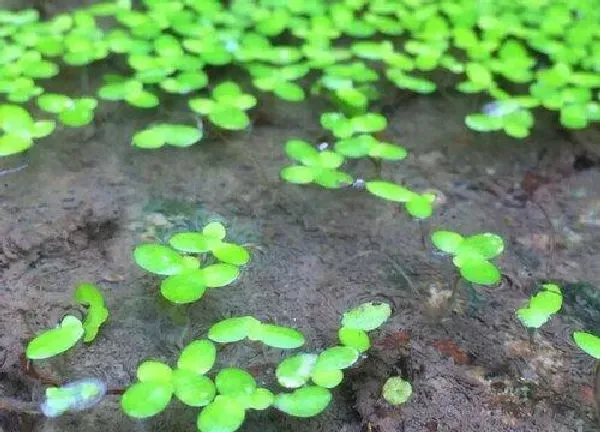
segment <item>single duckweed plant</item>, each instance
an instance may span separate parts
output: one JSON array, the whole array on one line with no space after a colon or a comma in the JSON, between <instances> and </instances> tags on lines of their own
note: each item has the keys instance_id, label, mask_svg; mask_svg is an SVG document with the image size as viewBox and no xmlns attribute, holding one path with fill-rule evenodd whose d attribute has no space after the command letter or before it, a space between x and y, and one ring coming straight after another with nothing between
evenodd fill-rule
<instances>
[{"instance_id":1,"label":"single duckweed plant","mask_svg":"<svg viewBox=\"0 0 600 432\"><path fill-rule=\"evenodd\" d=\"M87 98L73 99L65 95L49 93L45 93L38 97L37 102L38 106L44 111L50 113L58 115L58 118L63 125L70 127L79 127L87 125L93 121L94 115L94 111L97 105L97 100L93 98Z\"/></svg>"},{"instance_id":2,"label":"single duckweed plant","mask_svg":"<svg viewBox=\"0 0 600 432\"><path fill-rule=\"evenodd\" d=\"M541 290L529 299L528 305L521 308L516 311L516 315L520 322L528 329L538 329L551 319L553 315L557 314L560 310L563 302L563 298L561 290L559 286L555 284L543 284Z\"/></svg>"},{"instance_id":3,"label":"single duckweed plant","mask_svg":"<svg viewBox=\"0 0 600 432\"><path fill-rule=\"evenodd\" d=\"M188 147L201 140L203 131L196 126L191 126L180 124L173 124L162 123L152 125L136 133L132 140L132 144L136 147L146 149L157 149L168 145L175 147Z\"/></svg>"},{"instance_id":4,"label":"single duckweed plant","mask_svg":"<svg viewBox=\"0 0 600 432\"><path fill-rule=\"evenodd\" d=\"M452 299L455 298L461 278L472 284L490 286L498 284L501 280L502 275L499 269L489 260L500 255L504 250L504 240L496 234L490 233L477 234L467 237L452 231L436 231L431 234L432 243L439 251L452 256L452 262L459 272L452 287Z\"/></svg>"},{"instance_id":5,"label":"single duckweed plant","mask_svg":"<svg viewBox=\"0 0 600 432\"><path fill-rule=\"evenodd\" d=\"M353 184L353 178L348 174L338 169L344 162L344 157L338 153L328 150L325 145L320 149L316 148L307 142L299 139L292 139L287 142L285 146L285 150L288 156L300 164L285 167L281 172L281 176L285 181L295 184L308 184L313 183L328 189L336 189Z\"/></svg>"},{"instance_id":6,"label":"single duckweed plant","mask_svg":"<svg viewBox=\"0 0 600 432\"><path fill-rule=\"evenodd\" d=\"M156 243L138 245L133 252L134 261L141 267L148 272L167 277L161 281L160 292L166 299L176 304L185 304L194 302L200 299L208 288L214 288L223 287L234 282L240 276L240 268L250 260L250 253L242 246L224 241L226 234L226 228L219 222L211 222L198 232L181 232L174 235L169 239L169 246Z\"/></svg>"},{"instance_id":7,"label":"single duckweed plant","mask_svg":"<svg viewBox=\"0 0 600 432\"><path fill-rule=\"evenodd\" d=\"M234 367L224 368L212 374L211 370L216 362L218 349L215 343L232 343L244 340L257 341L274 348L292 349L301 347L306 342L302 333L294 329L261 322L251 316L233 317L214 324L208 332L208 339L194 340L184 347L179 356L175 368L156 360L143 361L137 368L137 382L127 388L121 400L121 406L128 416L140 419L151 417L163 412L174 397L187 406L200 409L197 419L197 429L202 432L234 432L241 427L249 411L273 408L294 417L306 418L316 416L326 409L333 397L329 389L339 385L343 377L342 370L352 366L369 346L368 332L378 328L390 317L391 309L387 304L365 303L343 314L340 332L341 345L329 348L318 354L301 353L284 359L277 368L276 375L281 386L294 391L278 393L258 386L255 378L245 370Z\"/></svg>"},{"instance_id":8,"label":"single duckweed plant","mask_svg":"<svg viewBox=\"0 0 600 432\"><path fill-rule=\"evenodd\" d=\"M245 111L253 107L257 102L255 97L249 94L243 93L238 84L231 81L227 81L219 84L211 91L212 99L200 98L194 98L189 101L190 106L193 111L202 115L206 115L210 122L223 129L230 130L241 130L247 128L251 121Z\"/></svg>"},{"instance_id":9,"label":"single duckweed plant","mask_svg":"<svg viewBox=\"0 0 600 432\"><path fill-rule=\"evenodd\" d=\"M398 376L387 378L382 390L382 396L390 405L399 406L407 402L411 396L413 391L411 383Z\"/></svg>"},{"instance_id":10,"label":"single duckweed plant","mask_svg":"<svg viewBox=\"0 0 600 432\"><path fill-rule=\"evenodd\" d=\"M26 350L26 355L29 360L41 360L51 358L63 353L74 347L81 338L86 342L91 342L95 339L100 328L107 320L109 314L104 302L103 296L96 286L88 283L78 285L75 291L75 300L87 308L86 316L83 322L73 315L66 315L61 321L57 327L43 331L28 343Z\"/></svg>"}]
</instances>

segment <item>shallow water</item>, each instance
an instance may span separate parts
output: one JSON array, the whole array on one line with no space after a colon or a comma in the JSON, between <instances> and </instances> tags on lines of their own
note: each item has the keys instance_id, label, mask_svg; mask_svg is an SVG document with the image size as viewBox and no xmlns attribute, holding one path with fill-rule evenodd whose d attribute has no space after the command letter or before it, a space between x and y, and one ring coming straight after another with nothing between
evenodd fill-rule
<instances>
[{"instance_id":1,"label":"shallow water","mask_svg":"<svg viewBox=\"0 0 600 432\"><path fill-rule=\"evenodd\" d=\"M112 317L95 342L37 366L41 374L60 382L95 376L115 390L131 383L140 360L155 357L173 365L180 347L193 338L204 337L210 324L225 317L251 314L262 320L298 327L305 333L309 350L319 350L334 343L341 313L362 301L385 301L394 305L393 318L375 335L369 356L349 371L327 412L311 420L292 419L273 411L249 414L242 431L513 431L534 432L593 431L592 360L573 346L569 334L575 328L600 331L597 294L600 283L600 172L596 161L583 170L577 163L585 152L576 138L554 130L553 120L541 117L530 139L518 142L496 134L481 135L464 128L464 115L485 102L448 91L446 95L414 96L397 93L387 104L389 126L383 137L406 147L410 155L405 161L384 165L383 177L421 189L434 189L442 199L432 218L420 226L394 206L352 189L334 191L283 184L278 173L288 162L282 147L292 136L319 143L323 134L318 121L321 103L293 104L260 97L260 115L247 133L213 135L192 148L139 151L129 145L133 132L154 119L177 122L188 119L185 103L171 101L158 112L144 113L118 103L101 103L94 124L82 129L62 130L39 142L25 157L26 167L0 176L1 285L0 345L6 358L0 373L0 395L27 401L42 401L43 384L24 375L19 362L23 341L41 329L50 327L72 308L72 288L80 281L96 282L103 291ZM166 304L158 294L158 280L137 268L130 258L133 245L179 230L196 227L215 217L226 222L232 241L257 244L251 263L236 285L212 291L186 310ZM499 287L477 289L478 302L470 302L466 289L450 312L443 315L454 273L449 261L423 246L422 235L439 227L470 233L488 231L503 235L507 250L498 261L506 276ZM110 395L92 409L52 419L0 410L0 431L142 431L188 430L198 412L175 403L155 419L138 423L121 414L118 396ZM536 334L534 347L513 314L541 280L561 282L565 288L565 314ZM223 347L218 365L241 365L251 370L261 384L274 385L273 372L283 353L248 344ZM411 378L415 392L410 403L400 410L390 409L379 396L386 377L400 373ZM67 78L54 84L63 93L78 94L81 82L67 72ZM358 176L371 174L373 166L360 162L348 165ZM108 66L90 70L90 87Z\"/></svg>"}]
</instances>

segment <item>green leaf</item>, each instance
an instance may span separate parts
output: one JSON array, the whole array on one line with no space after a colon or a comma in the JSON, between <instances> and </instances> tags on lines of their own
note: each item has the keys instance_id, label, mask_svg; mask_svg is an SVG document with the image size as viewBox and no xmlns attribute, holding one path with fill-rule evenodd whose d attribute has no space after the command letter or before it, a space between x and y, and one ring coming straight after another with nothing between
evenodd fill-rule
<instances>
[{"instance_id":1,"label":"green leaf","mask_svg":"<svg viewBox=\"0 0 600 432\"><path fill-rule=\"evenodd\" d=\"M215 384L219 394L236 397L247 395L252 395L255 391L257 387L256 382L253 376L244 370L236 368L224 368L215 376Z\"/></svg>"},{"instance_id":2,"label":"green leaf","mask_svg":"<svg viewBox=\"0 0 600 432\"><path fill-rule=\"evenodd\" d=\"M208 115L209 121L223 129L230 130L241 130L247 128L250 123L250 119L244 111L236 107L224 105L217 105Z\"/></svg>"},{"instance_id":3,"label":"green leaf","mask_svg":"<svg viewBox=\"0 0 600 432\"><path fill-rule=\"evenodd\" d=\"M322 369L339 369L339 370L347 368L352 365L358 360L359 352L354 348L346 346L335 346L327 349L320 354L319 354L315 368Z\"/></svg>"},{"instance_id":4,"label":"green leaf","mask_svg":"<svg viewBox=\"0 0 600 432\"><path fill-rule=\"evenodd\" d=\"M161 88L169 93L180 94L188 94L194 91L205 87L208 83L208 77L203 71L192 71L188 72L182 72L175 76L164 79L160 84Z\"/></svg>"},{"instance_id":5,"label":"green leaf","mask_svg":"<svg viewBox=\"0 0 600 432\"><path fill-rule=\"evenodd\" d=\"M274 87L273 91L280 99L291 102L297 102L302 101L306 98L304 91L302 87L295 83L289 82L280 82Z\"/></svg>"},{"instance_id":6,"label":"green leaf","mask_svg":"<svg viewBox=\"0 0 600 432\"><path fill-rule=\"evenodd\" d=\"M132 140L132 144L138 148L147 149L156 149L162 147L166 144L166 139L164 135L164 131L160 129L154 128L150 128L137 132L134 136Z\"/></svg>"},{"instance_id":7,"label":"green leaf","mask_svg":"<svg viewBox=\"0 0 600 432\"><path fill-rule=\"evenodd\" d=\"M136 247L133 254L135 262L144 269L152 273L169 276L181 273L185 268L183 257L171 248L158 244L143 244Z\"/></svg>"},{"instance_id":8,"label":"green leaf","mask_svg":"<svg viewBox=\"0 0 600 432\"><path fill-rule=\"evenodd\" d=\"M174 394L180 401L189 406L196 407L203 407L208 405L214 400L216 393L216 389L215 385L211 379L205 376L196 374L188 370L178 369L174 371L173 380Z\"/></svg>"},{"instance_id":9,"label":"green leaf","mask_svg":"<svg viewBox=\"0 0 600 432\"><path fill-rule=\"evenodd\" d=\"M431 236L432 241L435 247L444 252L451 254L455 254L460 245L464 240L463 236L455 232L449 231L435 231Z\"/></svg>"},{"instance_id":10,"label":"green leaf","mask_svg":"<svg viewBox=\"0 0 600 432\"><path fill-rule=\"evenodd\" d=\"M297 388L303 386L309 379L313 368L317 360L317 355L315 354L302 353L297 355L289 357L282 361L278 366L276 370L276 376L279 383L286 388Z\"/></svg>"},{"instance_id":11,"label":"green leaf","mask_svg":"<svg viewBox=\"0 0 600 432\"><path fill-rule=\"evenodd\" d=\"M433 93L436 89L436 84L431 81L424 79L408 75L401 69L389 69L386 74L389 80L398 88L409 90L422 94L428 94Z\"/></svg>"},{"instance_id":12,"label":"green leaf","mask_svg":"<svg viewBox=\"0 0 600 432\"><path fill-rule=\"evenodd\" d=\"M585 352L591 356L596 359L600 359L600 337L586 332L577 331L573 333L573 338L577 346Z\"/></svg>"},{"instance_id":13,"label":"green leaf","mask_svg":"<svg viewBox=\"0 0 600 432\"><path fill-rule=\"evenodd\" d=\"M469 114L465 119L465 123L468 128L480 132L484 132L497 131L503 128L503 121L502 117L498 116L489 116L485 114Z\"/></svg>"},{"instance_id":14,"label":"green leaf","mask_svg":"<svg viewBox=\"0 0 600 432\"><path fill-rule=\"evenodd\" d=\"M520 139L527 137L534 121L533 116L529 110L520 109L503 116L503 126L504 130L509 136Z\"/></svg>"},{"instance_id":15,"label":"green leaf","mask_svg":"<svg viewBox=\"0 0 600 432\"><path fill-rule=\"evenodd\" d=\"M311 374L311 380L317 385L321 387L328 388L333 388L339 385L343 379L343 372L338 369L329 369L316 366L313 370Z\"/></svg>"},{"instance_id":16,"label":"green leaf","mask_svg":"<svg viewBox=\"0 0 600 432\"><path fill-rule=\"evenodd\" d=\"M245 409L243 405L233 397L227 396L219 395L207 406L201 411L198 417L197 424L198 429L202 432L234 432L238 430L244 422L245 416Z\"/></svg>"},{"instance_id":17,"label":"green leaf","mask_svg":"<svg viewBox=\"0 0 600 432\"><path fill-rule=\"evenodd\" d=\"M20 106L16 105L8 105L0 105L0 129L4 130L6 133L26 131L31 130L33 124L33 120L29 112Z\"/></svg>"},{"instance_id":18,"label":"green leaf","mask_svg":"<svg viewBox=\"0 0 600 432\"><path fill-rule=\"evenodd\" d=\"M349 185L353 183L353 178L349 175L343 172L333 169L329 169L323 168L317 170L314 182L315 183L325 188L330 189L336 189L344 187Z\"/></svg>"},{"instance_id":19,"label":"green leaf","mask_svg":"<svg viewBox=\"0 0 600 432\"><path fill-rule=\"evenodd\" d=\"M259 341L269 346L282 349L290 349L297 348L303 345L305 341L303 334L297 330L291 328L283 327L271 324L264 324L263 323L251 327L248 336L250 340Z\"/></svg>"},{"instance_id":20,"label":"green leaf","mask_svg":"<svg viewBox=\"0 0 600 432\"><path fill-rule=\"evenodd\" d=\"M33 138L42 138L51 134L54 130L56 125L54 121L38 121L34 123L30 132Z\"/></svg>"},{"instance_id":21,"label":"green leaf","mask_svg":"<svg viewBox=\"0 0 600 432\"><path fill-rule=\"evenodd\" d=\"M316 162L318 167L327 168L334 169L332 168L337 168L343 164L344 158L340 155L335 152L324 150L319 153L318 158Z\"/></svg>"},{"instance_id":22,"label":"green leaf","mask_svg":"<svg viewBox=\"0 0 600 432\"><path fill-rule=\"evenodd\" d=\"M285 152L290 158L308 166L314 166L318 164L319 153L317 149L305 141L296 139L292 139L287 141L285 145Z\"/></svg>"},{"instance_id":23,"label":"green leaf","mask_svg":"<svg viewBox=\"0 0 600 432\"><path fill-rule=\"evenodd\" d=\"M20 153L25 151L33 145L33 141L29 138L23 137L19 135L11 133L0 135L0 156L8 156Z\"/></svg>"},{"instance_id":24,"label":"green leaf","mask_svg":"<svg viewBox=\"0 0 600 432\"><path fill-rule=\"evenodd\" d=\"M73 316L67 314L63 319L59 326L53 329L47 330L38 335L28 343L26 350L27 358L31 360L38 360L53 357L66 351L73 347L84 334L84 329L80 320Z\"/></svg>"},{"instance_id":25,"label":"green leaf","mask_svg":"<svg viewBox=\"0 0 600 432\"><path fill-rule=\"evenodd\" d=\"M251 395L249 407L255 410L264 410L272 406L275 400L275 397L273 393L267 389L263 388L259 388Z\"/></svg>"},{"instance_id":26,"label":"green leaf","mask_svg":"<svg viewBox=\"0 0 600 432\"><path fill-rule=\"evenodd\" d=\"M382 395L384 399L392 405L398 406L403 404L409 399L412 394L412 387L410 383L404 380L400 377L390 377L386 382L383 387Z\"/></svg>"},{"instance_id":27,"label":"green leaf","mask_svg":"<svg viewBox=\"0 0 600 432\"><path fill-rule=\"evenodd\" d=\"M469 79L477 88L484 89L490 87L494 83L492 75L488 68L481 64L477 63L468 63L466 66L466 74Z\"/></svg>"},{"instance_id":28,"label":"green leaf","mask_svg":"<svg viewBox=\"0 0 600 432\"><path fill-rule=\"evenodd\" d=\"M551 284L544 284L542 290L530 299L528 306L517 310L516 314L518 318L525 327L532 328L539 328L544 324L556 313L561 309L563 300L561 290L557 285Z\"/></svg>"},{"instance_id":29,"label":"green leaf","mask_svg":"<svg viewBox=\"0 0 600 432\"><path fill-rule=\"evenodd\" d=\"M283 168L280 174L282 179L289 183L296 184L308 184L312 182L315 178L318 171L311 167L298 165L296 166L290 166Z\"/></svg>"},{"instance_id":30,"label":"green leaf","mask_svg":"<svg viewBox=\"0 0 600 432\"><path fill-rule=\"evenodd\" d=\"M382 181L370 181L365 183L366 188L371 194L389 201L405 203L408 202L414 198L416 194L408 189L394 183Z\"/></svg>"},{"instance_id":31,"label":"green leaf","mask_svg":"<svg viewBox=\"0 0 600 432\"><path fill-rule=\"evenodd\" d=\"M582 129L588 126L588 119L586 105L580 104L569 104L561 108L560 117L561 124L565 127L569 129Z\"/></svg>"},{"instance_id":32,"label":"green leaf","mask_svg":"<svg viewBox=\"0 0 600 432\"><path fill-rule=\"evenodd\" d=\"M238 267L234 265L225 263L216 264L210 265L201 269L203 279L207 287L214 288L222 287L230 284L236 280L239 277L240 271Z\"/></svg>"},{"instance_id":33,"label":"green leaf","mask_svg":"<svg viewBox=\"0 0 600 432\"><path fill-rule=\"evenodd\" d=\"M213 237L220 240L224 239L226 235L226 230L224 226L218 221L214 221L207 224L203 229L202 234L209 237Z\"/></svg>"},{"instance_id":34,"label":"green leaf","mask_svg":"<svg viewBox=\"0 0 600 432\"><path fill-rule=\"evenodd\" d=\"M161 382L151 382L138 382L129 387L125 392L121 400L121 405L125 413L131 417L141 419L151 417L163 411L168 405L172 396L172 389L170 384Z\"/></svg>"},{"instance_id":35,"label":"green leaf","mask_svg":"<svg viewBox=\"0 0 600 432\"><path fill-rule=\"evenodd\" d=\"M497 267L488 261L476 259L469 259L459 265L461 276L468 281L476 284L485 285L494 285L501 281L501 274Z\"/></svg>"},{"instance_id":36,"label":"green leaf","mask_svg":"<svg viewBox=\"0 0 600 432\"><path fill-rule=\"evenodd\" d=\"M409 201L405 203L405 208L410 215L417 219L424 219L432 215L433 208L432 203L435 199L435 196L430 194L425 194L421 195L415 194Z\"/></svg>"},{"instance_id":37,"label":"green leaf","mask_svg":"<svg viewBox=\"0 0 600 432\"><path fill-rule=\"evenodd\" d=\"M125 100L131 105L140 108L152 108L158 106L160 102L157 96L147 91L143 90L136 93L126 95Z\"/></svg>"},{"instance_id":38,"label":"green leaf","mask_svg":"<svg viewBox=\"0 0 600 432\"><path fill-rule=\"evenodd\" d=\"M385 303L378 304L370 303L364 303L359 306L344 313L342 320L343 327L360 330L369 331L379 328L391 315L391 307Z\"/></svg>"},{"instance_id":39,"label":"green leaf","mask_svg":"<svg viewBox=\"0 0 600 432\"><path fill-rule=\"evenodd\" d=\"M75 291L75 297L76 301L88 307L87 313L83 325L84 332L83 339L86 342L90 342L94 340L98 332L101 325L107 320L109 312L105 305L103 296L95 285L87 283L79 285Z\"/></svg>"},{"instance_id":40,"label":"green leaf","mask_svg":"<svg viewBox=\"0 0 600 432\"><path fill-rule=\"evenodd\" d=\"M211 251L221 244L221 239L214 236L210 236L197 232L182 232L176 234L169 239L169 244L174 248L182 252L195 253L205 253Z\"/></svg>"},{"instance_id":41,"label":"green leaf","mask_svg":"<svg viewBox=\"0 0 600 432\"><path fill-rule=\"evenodd\" d=\"M366 352L370 347L370 341L368 335L364 330L343 327L339 329L338 334L340 342L342 345L350 347L356 350L360 353Z\"/></svg>"},{"instance_id":42,"label":"green leaf","mask_svg":"<svg viewBox=\"0 0 600 432\"><path fill-rule=\"evenodd\" d=\"M216 358L216 348L212 341L206 340L195 340L185 347L180 354L177 364L177 368L188 370L198 375L202 375L209 371L214 365Z\"/></svg>"},{"instance_id":43,"label":"green leaf","mask_svg":"<svg viewBox=\"0 0 600 432\"><path fill-rule=\"evenodd\" d=\"M325 388L314 386L309 386L300 388L291 393L277 394L274 406L281 411L291 416L304 418L313 417L325 410L331 401L331 392Z\"/></svg>"},{"instance_id":44,"label":"green leaf","mask_svg":"<svg viewBox=\"0 0 600 432\"><path fill-rule=\"evenodd\" d=\"M335 151L349 158L362 158L369 155L372 151L379 143L375 138L369 135L361 135L345 139L338 141L334 144Z\"/></svg>"},{"instance_id":45,"label":"green leaf","mask_svg":"<svg viewBox=\"0 0 600 432\"><path fill-rule=\"evenodd\" d=\"M59 113L59 120L65 125L71 127L79 127L90 124L92 122L94 115L94 109L97 103L94 99L81 99L73 101L75 102L70 108Z\"/></svg>"},{"instance_id":46,"label":"green leaf","mask_svg":"<svg viewBox=\"0 0 600 432\"><path fill-rule=\"evenodd\" d=\"M399 161L404 159L407 155L407 151L403 147L387 143L379 142L372 146L369 151L369 156L372 158L381 159L389 161Z\"/></svg>"},{"instance_id":47,"label":"green leaf","mask_svg":"<svg viewBox=\"0 0 600 432\"><path fill-rule=\"evenodd\" d=\"M139 365L136 371L136 376L140 382L159 382L167 384L171 383L173 371L169 366L162 362L158 361L149 360L144 362Z\"/></svg>"},{"instance_id":48,"label":"green leaf","mask_svg":"<svg viewBox=\"0 0 600 432\"><path fill-rule=\"evenodd\" d=\"M243 247L239 245L230 243L221 243L215 247L212 252L214 256L223 262L239 266L246 264L250 260L250 255L248 251Z\"/></svg>"},{"instance_id":49,"label":"green leaf","mask_svg":"<svg viewBox=\"0 0 600 432\"><path fill-rule=\"evenodd\" d=\"M175 147L186 148L201 140L203 133L197 127L178 124L159 124L158 128L162 129L166 143Z\"/></svg>"},{"instance_id":50,"label":"green leaf","mask_svg":"<svg viewBox=\"0 0 600 432\"><path fill-rule=\"evenodd\" d=\"M467 238L462 242L461 242L456 251L456 254L468 253L471 254L475 253L482 258L487 259L493 258L501 254L504 249L504 240L499 236L492 233L482 233Z\"/></svg>"},{"instance_id":51,"label":"green leaf","mask_svg":"<svg viewBox=\"0 0 600 432\"><path fill-rule=\"evenodd\" d=\"M43 110L47 112L57 114L62 112L71 107L74 101L69 97L65 95L52 93L46 93L38 97L37 102L38 106Z\"/></svg>"},{"instance_id":52,"label":"green leaf","mask_svg":"<svg viewBox=\"0 0 600 432\"><path fill-rule=\"evenodd\" d=\"M202 270L196 269L169 276L161 282L160 289L162 295L168 300L176 304L186 304L194 302L201 298L207 288Z\"/></svg>"},{"instance_id":53,"label":"green leaf","mask_svg":"<svg viewBox=\"0 0 600 432\"><path fill-rule=\"evenodd\" d=\"M241 317L234 317L223 320L211 326L209 330L208 337L210 340L221 343L237 342L245 339L248 335L251 327L260 324L260 322L251 316L243 316Z\"/></svg>"},{"instance_id":54,"label":"green leaf","mask_svg":"<svg viewBox=\"0 0 600 432\"><path fill-rule=\"evenodd\" d=\"M355 132L364 133L368 133L380 131L387 127L387 119L383 116L379 114L373 113L368 113L363 115L351 118L351 124Z\"/></svg>"}]
</instances>

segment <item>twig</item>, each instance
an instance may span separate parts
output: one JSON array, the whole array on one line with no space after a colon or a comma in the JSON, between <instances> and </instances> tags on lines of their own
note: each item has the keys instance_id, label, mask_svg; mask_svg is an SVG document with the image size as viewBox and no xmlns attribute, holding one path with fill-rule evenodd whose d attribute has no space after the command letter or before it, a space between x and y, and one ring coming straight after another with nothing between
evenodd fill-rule
<instances>
[{"instance_id":1,"label":"twig","mask_svg":"<svg viewBox=\"0 0 600 432\"><path fill-rule=\"evenodd\" d=\"M26 401L19 400L14 398L0 398L0 412L4 411L18 413L32 414L37 415L42 414L38 404L34 402Z\"/></svg>"}]
</instances>

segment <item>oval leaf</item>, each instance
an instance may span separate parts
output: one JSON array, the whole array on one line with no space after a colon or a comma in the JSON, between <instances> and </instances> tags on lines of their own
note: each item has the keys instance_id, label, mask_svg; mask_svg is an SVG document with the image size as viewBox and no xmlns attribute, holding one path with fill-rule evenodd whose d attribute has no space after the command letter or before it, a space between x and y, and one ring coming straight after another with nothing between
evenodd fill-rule
<instances>
[{"instance_id":1,"label":"oval leaf","mask_svg":"<svg viewBox=\"0 0 600 432\"><path fill-rule=\"evenodd\" d=\"M190 370L182 369L176 369L173 375L173 384L175 396L186 405L196 407L202 407L207 405L213 401L216 393L216 389L214 384L211 379L205 376L196 374Z\"/></svg>"},{"instance_id":2,"label":"oval leaf","mask_svg":"<svg viewBox=\"0 0 600 432\"><path fill-rule=\"evenodd\" d=\"M125 392L121 400L121 405L124 411L128 416L139 419L151 417L163 411L168 405L172 396L172 392L171 385L159 382L138 382L129 387Z\"/></svg>"},{"instance_id":3,"label":"oval leaf","mask_svg":"<svg viewBox=\"0 0 600 432\"><path fill-rule=\"evenodd\" d=\"M67 314L63 319L59 326L56 328L44 331L28 343L26 350L27 358L34 360L44 359L52 357L66 351L74 346L84 333L83 325L80 320L73 316Z\"/></svg>"},{"instance_id":4,"label":"oval leaf","mask_svg":"<svg viewBox=\"0 0 600 432\"><path fill-rule=\"evenodd\" d=\"M216 348L212 341L206 340L196 340L187 345L180 354L177 364L178 368L188 370L200 375L202 375L209 371L214 365L216 358Z\"/></svg>"},{"instance_id":5,"label":"oval leaf","mask_svg":"<svg viewBox=\"0 0 600 432\"><path fill-rule=\"evenodd\" d=\"M250 340L259 341L269 346L277 348L286 349L298 348L304 344L305 339L302 333L297 330L291 328L283 327L271 324L262 324L253 326L252 325L248 336Z\"/></svg>"},{"instance_id":6,"label":"oval leaf","mask_svg":"<svg viewBox=\"0 0 600 432\"><path fill-rule=\"evenodd\" d=\"M317 359L317 354L311 354L303 353L284 359L279 365L276 370L276 376L279 383L286 388L297 388L302 386L307 382L310 377L313 367L316 363Z\"/></svg>"},{"instance_id":7,"label":"oval leaf","mask_svg":"<svg viewBox=\"0 0 600 432\"><path fill-rule=\"evenodd\" d=\"M282 394L277 395L274 406L281 411L286 413L292 416L306 418L315 416L322 412L329 404L331 400L331 392L325 388L314 386L308 386L296 390L292 393Z\"/></svg>"},{"instance_id":8,"label":"oval leaf","mask_svg":"<svg viewBox=\"0 0 600 432\"><path fill-rule=\"evenodd\" d=\"M379 328L387 320L391 314L391 307L385 303L380 304L369 303L365 303L343 314L342 325L347 328L369 331Z\"/></svg>"},{"instance_id":9,"label":"oval leaf","mask_svg":"<svg viewBox=\"0 0 600 432\"><path fill-rule=\"evenodd\" d=\"M196 270L191 270L178 274L170 276L162 281L160 287L161 294L168 300L176 304L186 304L194 302L201 298L207 288L202 270Z\"/></svg>"},{"instance_id":10,"label":"oval leaf","mask_svg":"<svg viewBox=\"0 0 600 432\"><path fill-rule=\"evenodd\" d=\"M134 259L137 264L144 269L152 273L169 276L181 273L185 268L185 264L182 256L172 249L168 247L158 244L143 244L136 247L134 251Z\"/></svg>"},{"instance_id":11,"label":"oval leaf","mask_svg":"<svg viewBox=\"0 0 600 432\"><path fill-rule=\"evenodd\" d=\"M240 428L244 421L245 417L245 409L243 405L233 397L227 396L219 395L207 406L201 411L198 417L197 424L198 429L202 432L234 432Z\"/></svg>"}]
</instances>

